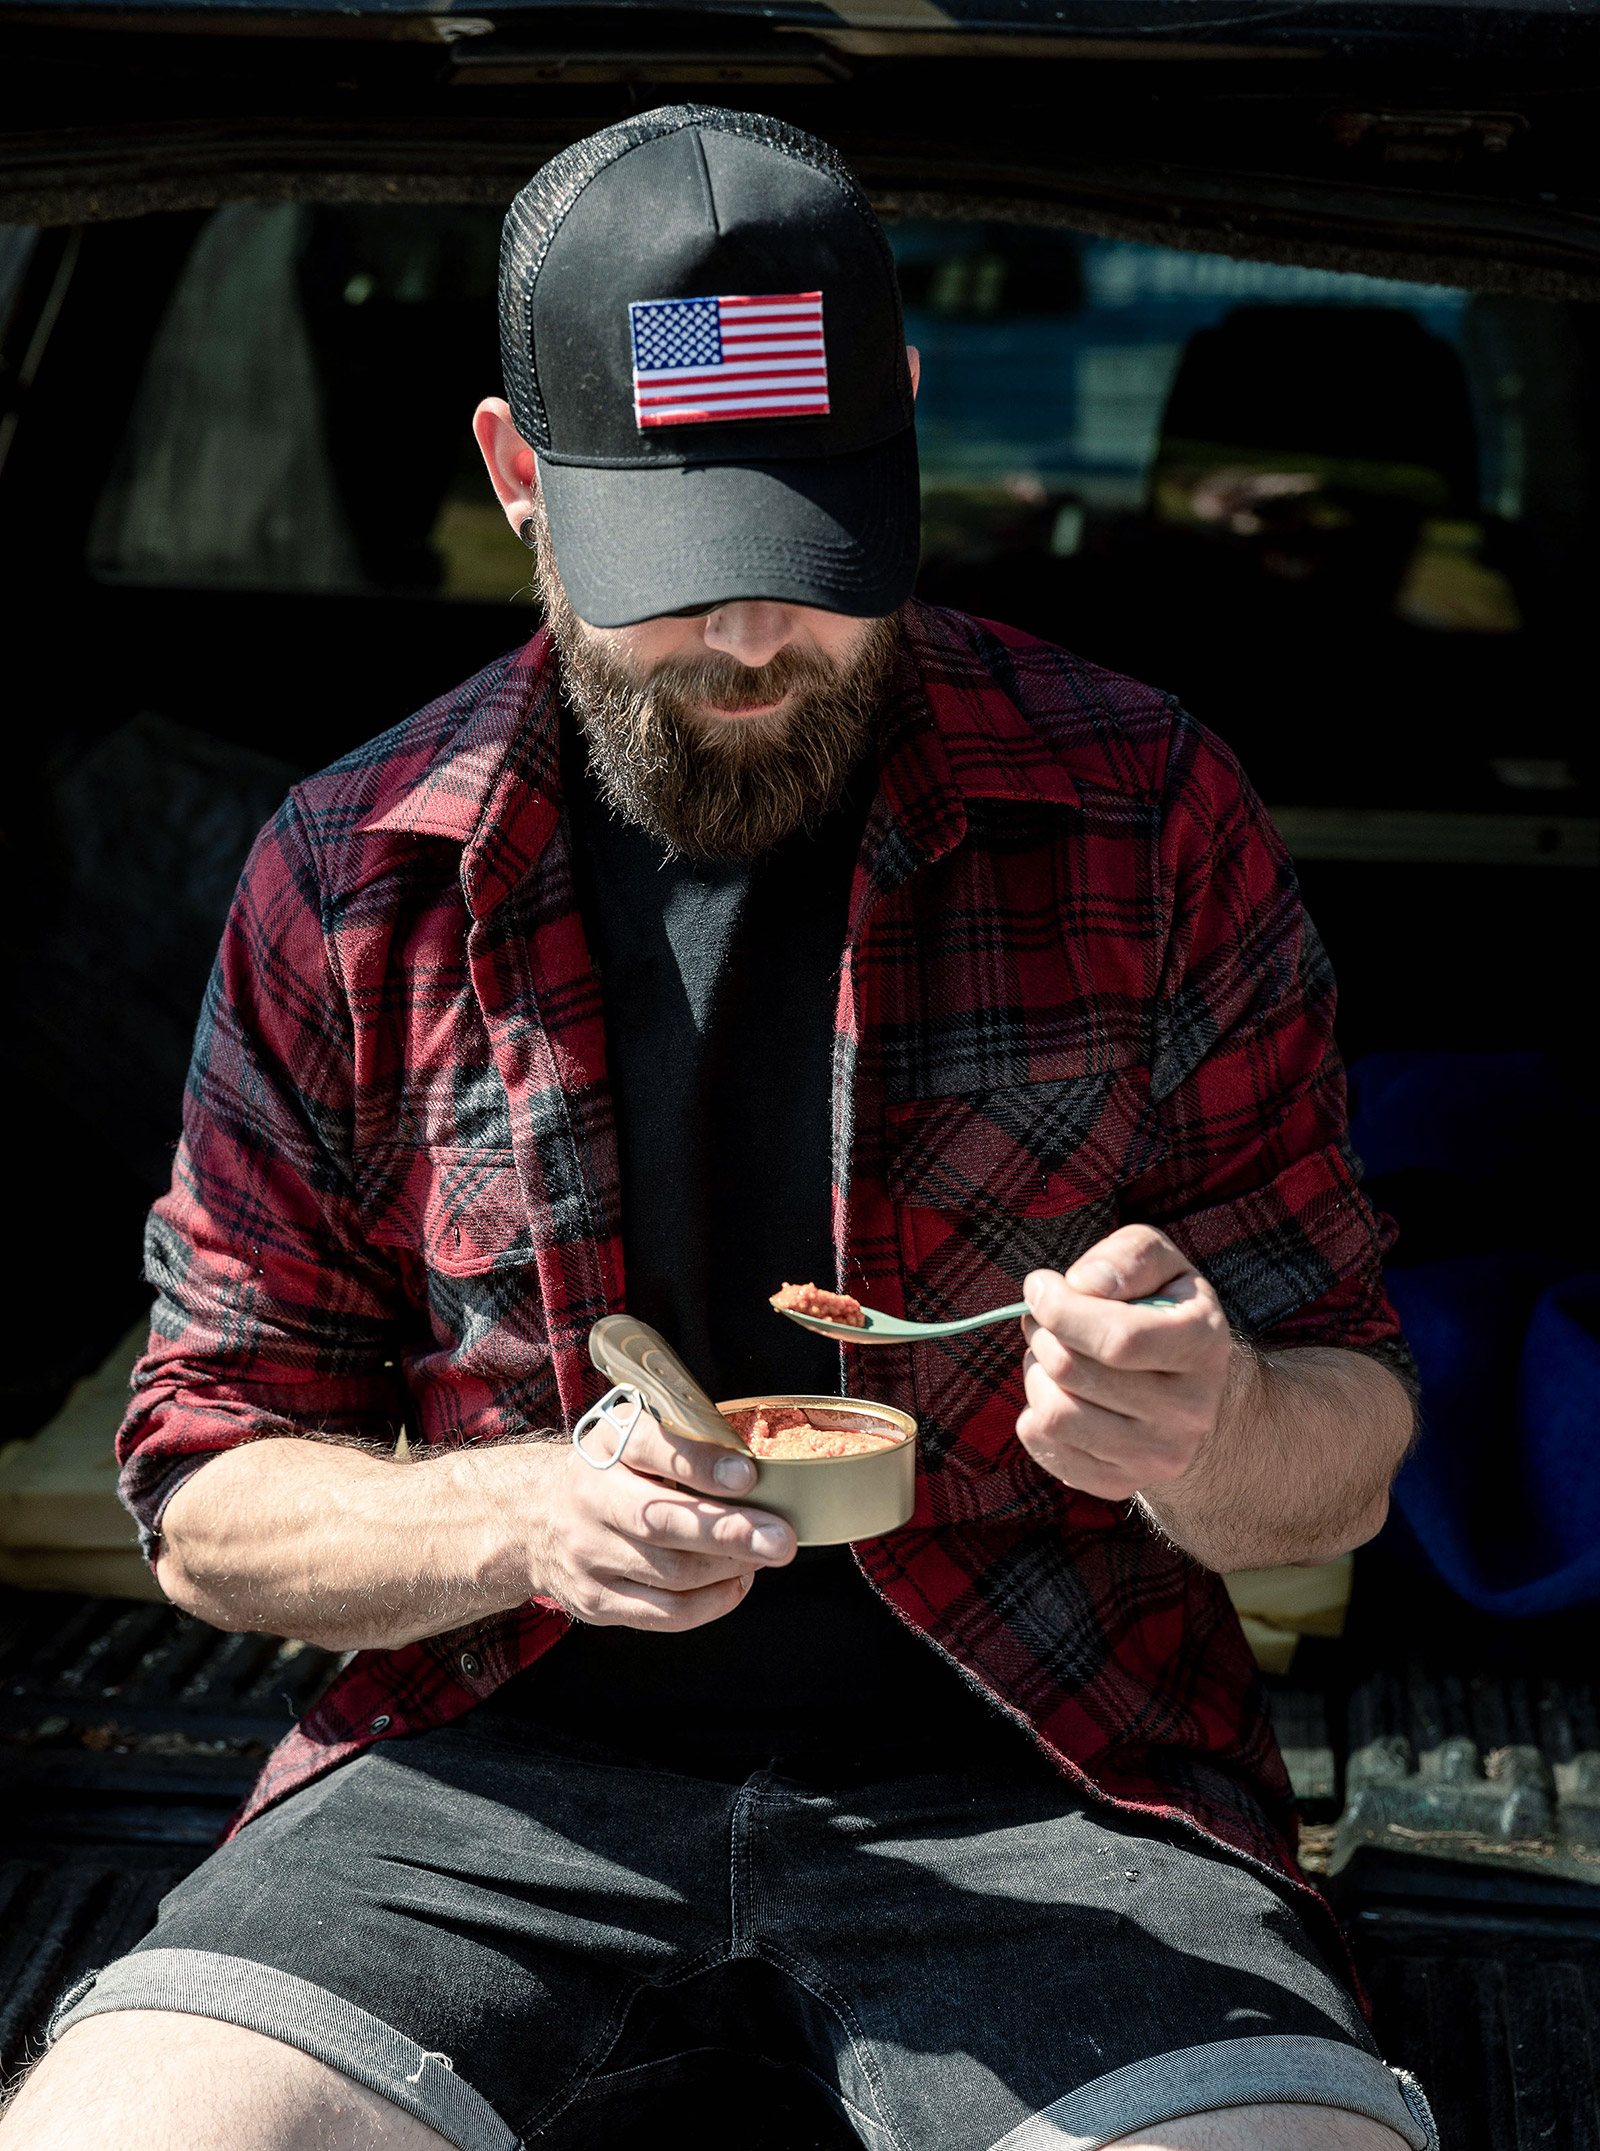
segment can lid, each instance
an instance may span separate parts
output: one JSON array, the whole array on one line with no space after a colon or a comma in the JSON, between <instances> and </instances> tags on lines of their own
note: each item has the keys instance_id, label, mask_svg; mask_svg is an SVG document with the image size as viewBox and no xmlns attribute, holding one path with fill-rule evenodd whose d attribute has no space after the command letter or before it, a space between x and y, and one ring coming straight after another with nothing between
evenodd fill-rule
<instances>
[{"instance_id":1,"label":"can lid","mask_svg":"<svg viewBox=\"0 0 1600 2151\"><path fill-rule=\"evenodd\" d=\"M622 1313L604 1316L590 1328L589 1353L596 1366L615 1382L631 1385L640 1392L649 1411L663 1428L687 1437L747 1453L747 1445L658 1332L635 1317Z\"/></svg>"}]
</instances>

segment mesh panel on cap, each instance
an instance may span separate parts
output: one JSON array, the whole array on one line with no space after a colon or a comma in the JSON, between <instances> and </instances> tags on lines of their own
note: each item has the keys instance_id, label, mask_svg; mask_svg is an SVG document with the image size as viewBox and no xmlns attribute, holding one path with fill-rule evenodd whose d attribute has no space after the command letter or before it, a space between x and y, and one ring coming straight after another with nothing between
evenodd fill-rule
<instances>
[{"instance_id":1,"label":"mesh panel on cap","mask_svg":"<svg viewBox=\"0 0 1600 2151\"><path fill-rule=\"evenodd\" d=\"M830 178L870 230L882 255L891 292L896 290L892 258L878 219L845 162L830 145L798 128L766 116L701 105L665 106L615 124L577 142L550 159L515 197L504 222L500 261L500 333L506 393L520 435L535 448L548 446L548 425L533 352L532 301L535 279L553 238L586 186L603 170L637 147L688 128L702 128L762 143Z\"/></svg>"}]
</instances>

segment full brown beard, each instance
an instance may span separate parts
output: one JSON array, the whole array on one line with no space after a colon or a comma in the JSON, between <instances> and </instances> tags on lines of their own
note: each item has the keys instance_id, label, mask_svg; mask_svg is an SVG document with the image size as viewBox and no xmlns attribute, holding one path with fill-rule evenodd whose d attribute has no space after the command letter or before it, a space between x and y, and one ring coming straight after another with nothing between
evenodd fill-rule
<instances>
[{"instance_id":1,"label":"full brown beard","mask_svg":"<svg viewBox=\"0 0 1600 2151\"><path fill-rule=\"evenodd\" d=\"M546 621L559 653L563 692L586 742L591 773L615 811L649 832L671 853L719 860L749 860L821 817L838 801L851 771L870 743L899 636L899 615L871 620L859 651L844 664L786 647L759 669L709 651L691 663L665 662L640 680L592 639L571 608L555 564L542 502L536 498L532 533ZM777 718L705 719L695 706L736 710L791 696L795 699Z\"/></svg>"}]
</instances>

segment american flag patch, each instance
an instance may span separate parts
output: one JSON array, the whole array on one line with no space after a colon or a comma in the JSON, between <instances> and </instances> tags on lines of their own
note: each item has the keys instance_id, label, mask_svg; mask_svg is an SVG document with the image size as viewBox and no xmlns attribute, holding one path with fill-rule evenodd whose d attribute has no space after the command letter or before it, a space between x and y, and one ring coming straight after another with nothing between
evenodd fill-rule
<instances>
[{"instance_id":1,"label":"american flag patch","mask_svg":"<svg viewBox=\"0 0 1600 2151\"><path fill-rule=\"evenodd\" d=\"M629 305L636 423L641 428L746 419L827 415L829 408L821 291L794 294L718 296L636 302Z\"/></svg>"}]
</instances>

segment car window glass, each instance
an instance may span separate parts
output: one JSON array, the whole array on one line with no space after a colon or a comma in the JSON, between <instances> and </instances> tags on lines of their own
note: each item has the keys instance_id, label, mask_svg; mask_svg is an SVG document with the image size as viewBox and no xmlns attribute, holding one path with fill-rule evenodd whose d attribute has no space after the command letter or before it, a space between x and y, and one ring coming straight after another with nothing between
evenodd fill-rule
<instances>
[{"instance_id":1,"label":"car window glass","mask_svg":"<svg viewBox=\"0 0 1600 2151\"><path fill-rule=\"evenodd\" d=\"M958 568L1009 554L1071 555L1105 542L1130 519L1258 545L1269 572L1287 579L1317 571L1316 551L1403 549L1390 599L1394 616L1435 630L1506 634L1521 624L1515 590L1492 553L1486 519L1519 519L1533 485L1546 503L1573 484L1571 457L1559 454L1560 396L1559 309L1361 275L1000 227L905 224L891 227L911 338L924 354L918 425L925 501L925 563Z\"/></svg>"},{"instance_id":2,"label":"car window glass","mask_svg":"<svg viewBox=\"0 0 1600 2151\"><path fill-rule=\"evenodd\" d=\"M1578 371L1562 306L1008 225L906 222L889 226L912 339L924 355L918 424L924 488L924 588L966 599L975 569L1093 557L1130 540L1206 541L1210 573L1228 552L1259 582L1345 588L1362 610L1436 635L1515 636L1524 624L1527 536L1575 521L1581 478L1571 453ZM495 292L500 211L494 207L237 205L211 215L173 293L91 528L91 570L119 582L499 600L528 597L528 560L493 500L468 432L472 406L499 385ZM0 248L0 277L24 242Z\"/></svg>"},{"instance_id":3,"label":"car window glass","mask_svg":"<svg viewBox=\"0 0 1600 2151\"><path fill-rule=\"evenodd\" d=\"M12 307L37 240L37 229L30 226L0 225L0 338L9 323Z\"/></svg>"},{"instance_id":4,"label":"car window glass","mask_svg":"<svg viewBox=\"0 0 1600 2151\"><path fill-rule=\"evenodd\" d=\"M494 503L469 433L475 403L500 385L494 296L500 212L469 209L379 209L243 204L217 210L196 242L147 361L129 426L93 519L88 559L98 577L129 582L331 592L396 591L445 597L511 598L528 584L528 558Z\"/></svg>"},{"instance_id":5,"label":"car window glass","mask_svg":"<svg viewBox=\"0 0 1600 2151\"><path fill-rule=\"evenodd\" d=\"M322 589L357 588L361 580L353 539L332 481L316 362L296 291L296 269L310 213L297 205L241 205L219 211L200 237L162 325L141 382L129 431L96 511L90 538L90 563L98 572L141 581Z\"/></svg>"}]
</instances>

